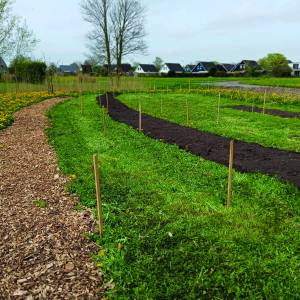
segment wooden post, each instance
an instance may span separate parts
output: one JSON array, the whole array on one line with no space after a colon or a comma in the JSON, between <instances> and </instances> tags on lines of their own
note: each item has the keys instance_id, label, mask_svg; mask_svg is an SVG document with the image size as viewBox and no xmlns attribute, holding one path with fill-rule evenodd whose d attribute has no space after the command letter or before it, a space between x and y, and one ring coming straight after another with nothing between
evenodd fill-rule
<instances>
[{"instance_id":1,"label":"wooden post","mask_svg":"<svg viewBox=\"0 0 300 300\"><path fill-rule=\"evenodd\" d=\"M221 97L221 93L219 93L218 101L217 108L217 124L219 124L220 118L220 109Z\"/></svg>"},{"instance_id":2,"label":"wooden post","mask_svg":"<svg viewBox=\"0 0 300 300\"><path fill-rule=\"evenodd\" d=\"M189 126L189 112L188 101L186 98L186 126Z\"/></svg>"},{"instance_id":3,"label":"wooden post","mask_svg":"<svg viewBox=\"0 0 300 300\"><path fill-rule=\"evenodd\" d=\"M163 102L162 95L161 93L160 102L160 112L162 116L163 113Z\"/></svg>"},{"instance_id":4,"label":"wooden post","mask_svg":"<svg viewBox=\"0 0 300 300\"><path fill-rule=\"evenodd\" d=\"M80 109L82 115L83 113L83 97L81 92L80 97Z\"/></svg>"},{"instance_id":5,"label":"wooden post","mask_svg":"<svg viewBox=\"0 0 300 300\"><path fill-rule=\"evenodd\" d=\"M230 142L229 165L228 180L228 187L227 198L227 202L226 207L229 208L230 208L231 204L232 188L232 177L233 165L234 147L234 142L232 139Z\"/></svg>"},{"instance_id":6,"label":"wooden post","mask_svg":"<svg viewBox=\"0 0 300 300\"><path fill-rule=\"evenodd\" d=\"M95 179L96 192L97 202L98 218L99 232L101 239L103 236L103 216L102 205L101 190L100 185L99 166L98 157L95 153L95 155L93 155L93 160Z\"/></svg>"},{"instance_id":7,"label":"wooden post","mask_svg":"<svg viewBox=\"0 0 300 300\"><path fill-rule=\"evenodd\" d=\"M142 113L141 104L139 101L139 131L142 131Z\"/></svg>"},{"instance_id":8,"label":"wooden post","mask_svg":"<svg viewBox=\"0 0 300 300\"><path fill-rule=\"evenodd\" d=\"M267 91L265 89L264 97L263 110L263 114L265 114L265 110L266 100Z\"/></svg>"},{"instance_id":9,"label":"wooden post","mask_svg":"<svg viewBox=\"0 0 300 300\"><path fill-rule=\"evenodd\" d=\"M108 93L106 93L106 107L108 113L109 111L109 106Z\"/></svg>"}]
</instances>

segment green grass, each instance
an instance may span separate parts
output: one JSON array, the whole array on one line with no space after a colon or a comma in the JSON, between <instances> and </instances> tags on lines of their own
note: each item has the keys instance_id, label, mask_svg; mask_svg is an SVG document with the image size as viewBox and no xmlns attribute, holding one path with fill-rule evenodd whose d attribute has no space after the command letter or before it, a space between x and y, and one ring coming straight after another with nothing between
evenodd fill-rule
<instances>
[{"instance_id":1,"label":"green grass","mask_svg":"<svg viewBox=\"0 0 300 300\"><path fill-rule=\"evenodd\" d=\"M257 174L241 174L234 171L232 209L224 208L228 168L187 153L174 146L155 141L124 125L111 121L97 105L94 96L84 96L84 114L80 115L79 100L75 99L58 105L49 114L53 127L49 131L49 139L58 153L60 168L74 179L69 184L70 191L78 195L83 205L94 209L96 205L92 164L92 155L97 152L100 158L102 191L104 204L105 236L101 241L96 233L92 237L103 247L95 258L105 275L107 281L112 279L116 286L107 296L112 299L300 299L299 274L300 265L299 254L299 224L300 194L297 189L274 178Z\"/></svg>"},{"instance_id":2,"label":"green grass","mask_svg":"<svg viewBox=\"0 0 300 300\"><path fill-rule=\"evenodd\" d=\"M227 108L221 108L219 120L219 125L217 122L218 119L217 114L217 96L205 96L198 94L187 94L173 93L165 94L123 94L117 97L129 106L136 109L138 101L141 101L143 112L155 116L175 122L186 126L186 99L188 99L189 113L189 126L210 132L240 140L258 143L265 146L300 152L300 119L284 118L256 113L251 113L243 112ZM273 108L292 111L300 111L300 104L281 104L268 102L265 108ZM252 102L232 100L225 98L221 98L221 106L234 105L241 104L252 105ZM163 100L163 110L161 115L161 96ZM262 107L262 103L255 105Z\"/></svg>"},{"instance_id":3,"label":"green grass","mask_svg":"<svg viewBox=\"0 0 300 300\"><path fill-rule=\"evenodd\" d=\"M293 78L274 78L266 77L263 77L259 78L244 78L246 79L240 78L239 80L241 83L257 85L264 86L283 87L292 88L300 88L300 79L299 77Z\"/></svg>"}]
</instances>

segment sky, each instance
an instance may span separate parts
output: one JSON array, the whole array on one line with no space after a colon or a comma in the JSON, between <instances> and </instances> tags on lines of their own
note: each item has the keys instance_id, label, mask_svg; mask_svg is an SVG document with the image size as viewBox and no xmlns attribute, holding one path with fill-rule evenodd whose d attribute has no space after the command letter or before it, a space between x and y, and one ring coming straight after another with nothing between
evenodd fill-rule
<instances>
[{"instance_id":1,"label":"sky","mask_svg":"<svg viewBox=\"0 0 300 300\"><path fill-rule=\"evenodd\" d=\"M166 62L186 64L198 61L216 61L224 63L232 63L247 59L259 59L268 53L279 52L284 54L293 61L300 61L300 45L299 41L300 25L300 0L294 0L179 0L140 0L146 9L145 20L145 26L147 34L146 41L148 48L147 55L137 55L125 58L126 62L152 63L157 56L162 58ZM25 19L40 41L34 53L34 57L59 64L67 64L84 60L88 52L86 45L86 35L91 28L83 19L80 11L79 0L15 0L13 13Z\"/></svg>"}]
</instances>

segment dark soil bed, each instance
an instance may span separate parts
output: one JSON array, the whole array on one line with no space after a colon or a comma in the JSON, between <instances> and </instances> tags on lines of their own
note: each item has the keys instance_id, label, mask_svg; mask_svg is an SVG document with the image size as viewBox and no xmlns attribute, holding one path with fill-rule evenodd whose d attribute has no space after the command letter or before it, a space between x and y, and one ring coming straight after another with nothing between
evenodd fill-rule
<instances>
[{"instance_id":1,"label":"dark soil bed","mask_svg":"<svg viewBox=\"0 0 300 300\"><path fill-rule=\"evenodd\" d=\"M172 144L176 144L180 148L207 159L227 166L228 164L230 139L188 127L184 127L174 123L144 114L142 116L143 131L146 136ZM281 179L290 182L300 189L300 153L278 150L261 146L257 144L239 141L235 141L234 158L234 168L241 172L263 173L276 176ZM108 94L108 104L109 115L113 120L127 124L136 129L138 128L138 112L128 107L116 99L112 94ZM105 107L107 106L106 95L97 97L98 103Z\"/></svg>"},{"instance_id":2,"label":"dark soil bed","mask_svg":"<svg viewBox=\"0 0 300 300\"><path fill-rule=\"evenodd\" d=\"M277 116L285 118L300 118L300 112L291 112L278 110L272 109L265 109L265 114ZM250 112L263 113L263 109L261 108L243 105L236 105L232 106L224 106L224 108L229 108L246 112Z\"/></svg>"}]
</instances>

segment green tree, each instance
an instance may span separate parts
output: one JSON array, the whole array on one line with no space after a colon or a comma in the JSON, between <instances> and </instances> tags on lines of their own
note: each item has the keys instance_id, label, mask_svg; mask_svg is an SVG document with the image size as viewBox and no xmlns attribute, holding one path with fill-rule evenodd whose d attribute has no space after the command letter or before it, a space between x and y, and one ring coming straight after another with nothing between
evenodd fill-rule
<instances>
[{"instance_id":1,"label":"green tree","mask_svg":"<svg viewBox=\"0 0 300 300\"><path fill-rule=\"evenodd\" d=\"M288 66L288 61L286 57L283 54L279 53L270 53L265 57L259 60L259 64L261 65L264 70L266 70L268 74L272 74L273 76L273 72L274 68L278 68L280 66Z\"/></svg>"},{"instance_id":2,"label":"green tree","mask_svg":"<svg viewBox=\"0 0 300 300\"><path fill-rule=\"evenodd\" d=\"M156 57L153 63L155 66L157 70L159 70L163 67L163 63L164 63L162 59L160 57Z\"/></svg>"}]
</instances>

